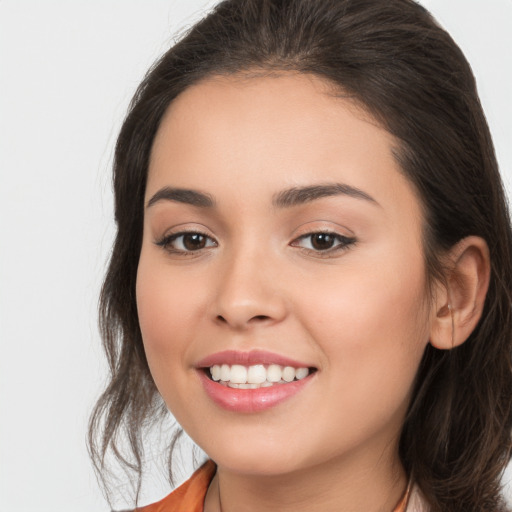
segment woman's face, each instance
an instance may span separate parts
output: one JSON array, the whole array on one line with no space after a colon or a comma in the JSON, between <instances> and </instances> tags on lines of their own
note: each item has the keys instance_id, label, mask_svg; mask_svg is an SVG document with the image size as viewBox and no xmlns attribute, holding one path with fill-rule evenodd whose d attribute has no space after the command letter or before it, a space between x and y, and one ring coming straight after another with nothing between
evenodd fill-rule
<instances>
[{"instance_id":1,"label":"woman's face","mask_svg":"<svg viewBox=\"0 0 512 512\"><path fill-rule=\"evenodd\" d=\"M325 82L310 76L287 73L278 76L254 78L228 77L211 79L189 88L172 103L157 133L152 152L147 186L143 241L137 279L137 303L145 349L154 380L167 405L184 429L221 467L252 474L279 474L337 461L351 461L365 467L387 456L397 459L397 441L420 360L427 342L432 314L428 306L425 265L422 249L422 215L420 203L393 156L396 140L350 100L332 96ZM237 389L236 383L246 383L248 374L253 389ZM280 376L289 383L273 383Z\"/></svg>"}]
</instances>

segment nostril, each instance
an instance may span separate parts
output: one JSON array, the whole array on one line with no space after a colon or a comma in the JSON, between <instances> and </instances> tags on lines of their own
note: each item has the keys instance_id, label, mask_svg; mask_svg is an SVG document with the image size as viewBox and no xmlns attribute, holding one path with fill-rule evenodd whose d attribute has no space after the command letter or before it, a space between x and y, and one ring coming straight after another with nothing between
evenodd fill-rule
<instances>
[{"instance_id":1,"label":"nostril","mask_svg":"<svg viewBox=\"0 0 512 512\"><path fill-rule=\"evenodd\" d=\"M216 315L216 322L223 325L229 324L233 326L242 327L244 324L247 328L248 326L258 324L262 324L271 320L271 317L267 315L255 315L246 320L237 319L236 317L231 318L230 316Z\"/></svg>"},{"instance_id":2,"label":"nostril","mask_svg":"<svg viewBox=\"0 0 512 512\"><path fill-rule=\"evenodd\" d=\"M265 315L257 315L253 317L252 320L263 321L269 319L269 317Z\"/></svg>"},{"instance_id":3,"label":"nostril","mask_svg":"<svg viewBox=\"0 0 512 512\"><path fill-rule=\"evenodd\" d=\"M254 321L252 320L259 321L264 321L269 319L270 317L266 315L256 315L249 319L249 321ZM228 320L221 315L217 315L217 320L223 323L228 323Z\"/></svg>"}]
</instances>

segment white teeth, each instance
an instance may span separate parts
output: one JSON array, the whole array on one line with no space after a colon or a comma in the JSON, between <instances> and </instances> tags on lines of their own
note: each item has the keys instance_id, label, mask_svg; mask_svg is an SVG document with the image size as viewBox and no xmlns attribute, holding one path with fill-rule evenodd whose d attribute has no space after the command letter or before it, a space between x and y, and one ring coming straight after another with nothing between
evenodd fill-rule
<instances>
[{"instance_id":1,"label":"white teeth","mask_svg":"<svg viewBox=\"0 0 512 512\"><path fill-rule=\"evenodd\" d=\"M247 382L253 384L261 384L266 381L267 377L267 371L263 365L255 365L248 368L247 377Z\"/></svg>"},{"instance_id":2,"label":"white teeth","mask_svg":"<svg viewBox=\"0 0 512 512\"><path fill-rule=\"evenodd\" d=\"M269 387L275 384L283 384L302 379L309 375L309 369L305 367L300 368L296 368L289 366L284 367L276 364L272 364L267 367L261 364L249 366L221 364L223 365L213 365L210 369L212 379L223 385L238 389L256 389L262 387Z\"/></svg>"},{"instance_id":3,"label":"white teeth","mask_svg":"<svg viewBox=\"0 0 512 512\"><path fill-rule=\"evenodd\" d=\"M226 364L224 364L221 366L220 375L220 380L223 381L229 381L230 379L230 372L231 374L230 366Z\"/></svg>"},{"instance_id":4,"label":"white teeth","mask_svg":"<svg viewBox=\"0 0 512 512\"><path fill-rule=\"evenodd\" d=\"M281 380L282 376L282 367L278 365L274 364L268 366L267 373L267 380L270 382L278 382Z\"/></svg>"},{"instance_id":5,"label":"white teeth","mask_svg":"<svg viewBox=\"0 0 512 512\"><path fill-rule=\"evenodd\" d=\"M256 389L257 385L258 384L245 383L241 383L243 384L239 384L239 389Z\"/></svg>"},{"instance_id":6,"label":"white teeth","mask_svg":"<svg viewBox=\"0 0 512 512\"><path fill-rule=\"evenodd\" d=\"M288 366L284 368L282 375L282 379L287 382L291 382L295 379L295 375L296 373L295 368Z\"/></svg>"},{"instance_id":7,"label":"white teeth","mask_svg":"<svg viewBox=\"0 0 512 512\"><path fill-rule=\"evenodd\" d=\"M239 365L232 365L231 368L230 378L229 380L233 383L235 383L242 384L247 382L247 369L245 366Z\"/></svg>"},{"instance_id":8,"label":"white teeth","mask_svg":"<svg viewBox=\"0 0 512 512\"><path fill-rule=\"evenodd\" d=\"M215 381L219 381L221 377L221 369L219 365L213 365L215 366L211 367L211 371L212 379Z\"/></svg>"},{"instance_id":9,"label":"white teeth","mask_svg":"<svg viewBox=\"0 0 512 512\"><path fill-rule=\"evenodd\" d=\"M298 368L296 371L295 376L297 380L300 380L306 377L309 373L309 369L307 368Z\"/></svg>"}]
</instances>

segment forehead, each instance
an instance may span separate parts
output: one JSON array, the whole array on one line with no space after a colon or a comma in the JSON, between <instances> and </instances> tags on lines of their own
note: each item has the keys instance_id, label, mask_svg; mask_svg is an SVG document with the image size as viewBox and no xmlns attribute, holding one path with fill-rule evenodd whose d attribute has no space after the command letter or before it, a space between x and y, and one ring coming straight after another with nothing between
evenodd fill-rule
<instances>
[{"instance_id":1,"label":"forehead","mask_svg":"<svg viewBox=\"0 0 512 512\"><path fill-rule=\"evenodd\" d=\"M258 76L237 75L212 77L188 88L172 102L165 115L153 146L152 163L162 154L172 152L185 156L202 157L198 150L198 143L205 150L211 151L217 156L239 156L236 152L241 152L253 162L253 167L261 167L266 155L271 153L274 158L278 153L284 158L306 157L305 166L312 156L323 158L337 148L349 157L348 147L357 148L363 143L365 153L374 148L392 159L391 149L396 143L393 137L385 130L352 99L337 92L331 84L315 76L289 72L279 74Z\"/></svg>"},{"instance_id":2,"label":"forehead","mask_svg":"<svg viewBox=\"0 0 512 512\"><path fill-rule=\"evenodd\" d=\"M362 189L392 209L408 208L411 214L419 215L419 202L411 184L404 176L394 155L398 145L397 140L352 99L336 93L333 86L315 76L289 72L271 76L233 76L213 77L188 88L171 104L162 121L153 145L148 180L147 197L163 186L205 189L217 197L249 190L252 198L274 194L278 189L321 182L340 182Z\"/></svg>"}]
</instances>

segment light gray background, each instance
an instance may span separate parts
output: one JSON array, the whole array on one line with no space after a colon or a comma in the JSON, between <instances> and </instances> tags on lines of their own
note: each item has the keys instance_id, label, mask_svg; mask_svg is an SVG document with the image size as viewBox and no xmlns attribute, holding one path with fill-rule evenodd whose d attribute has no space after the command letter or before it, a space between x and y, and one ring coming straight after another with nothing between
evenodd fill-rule
<instances>
[{"instance_id":1,"label":"light gray background","mask_svg":"<svg viewBox=\"0 0 512 512\"><path fill-rule=\"evenodd\" d=\"M214 5L214 0L87 0L0 0L0 451L0 511L65 511L86 512L108 510L97 486L85 448L86 421L90 410L106 376L96 325L96 302L113 233L110 169L113 144L129 100L148 66L167 48L176 29L193 24L204 7ZM422 0L463 48L475 71L508 190L512 181L512 59L512 0ZM168 490L160 477L155 477L144 496L151 501Z\"/></svg>"}]
</instances>

